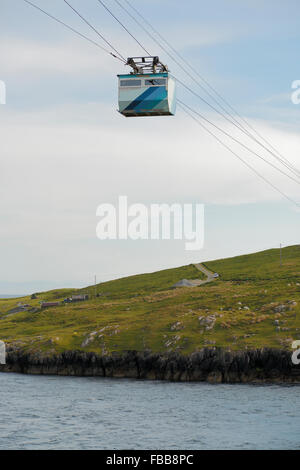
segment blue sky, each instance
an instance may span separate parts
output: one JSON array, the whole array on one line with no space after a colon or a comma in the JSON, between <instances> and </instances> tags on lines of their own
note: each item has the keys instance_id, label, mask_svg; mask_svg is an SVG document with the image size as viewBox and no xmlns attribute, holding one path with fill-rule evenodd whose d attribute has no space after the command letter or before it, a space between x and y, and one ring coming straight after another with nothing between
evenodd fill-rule
<instances>
[{"instance_id":1,"label":"blue sky","mask_svg":"<svg viewBox=\"0 0 300 470\"><path fill-rule=\"evenodd\" d=\"M127 70L123 65L19 0L2 0L0 9L0 77L7 85L7 105L0 105L1 150L0 155L0 294L20 293L68 285L81 286L92 283L94 274L101 280L259 250L275 246L299 243L299 210L268 187L180 111L175 118L139 119L126 120L117 113L117 74ZM298 55L300 35L299 21L300 5L298 1L255 1L221 0L185 2L130 0L138 8L226 99L299 168L299 139L300 107L291 102L291 83L300 78ZM183 242L144 242L100 242L95 235L97 206L103 202L114 202L120 194L128 195L130 202L152 203L191 202L205 203L205 248L198 253L185 252ZM69 0L126 56L140 55L141 51L137 45L95 0ZM114 0L104 1L149 50L167 63L173 73L195 89L195 85L120 9ZM60 0L35 0L35 3L94 39L100 39ZM299 187L243 151L242 155L275 184L299 202ZM228 131L235 132L227 123L185 90L178 86L178 96Z\"/></svg>"}]
</instances>

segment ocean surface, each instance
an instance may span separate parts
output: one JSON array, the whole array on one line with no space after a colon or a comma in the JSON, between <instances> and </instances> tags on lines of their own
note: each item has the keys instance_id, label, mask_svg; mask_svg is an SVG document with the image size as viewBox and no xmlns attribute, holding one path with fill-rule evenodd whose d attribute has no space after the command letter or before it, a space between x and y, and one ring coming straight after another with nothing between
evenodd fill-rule
<instances>
[{"instance_id":1,"label":"ocean surface","mask_svg":"<svg viewBox=\"0 0 300 470\"><path fill-rule=\"evenodd\" d=\"M0 373L0 410L0 449L197 449L300 449L300 386L260 385L212 385L204 383L176 383L119 379L42 376Z\"/></svg>"},{"instance_id":2,"label":"ocean surface","mask_svg":"<svg viewBox=\"0 0 300 470\"><path fill-rule=\"evenodd\" d=\"M24 297L21 295L15 295L17 294L11 295L4 295L0 294L0 300L2 299L15 298Z\"/></svg>"}]
</instances>

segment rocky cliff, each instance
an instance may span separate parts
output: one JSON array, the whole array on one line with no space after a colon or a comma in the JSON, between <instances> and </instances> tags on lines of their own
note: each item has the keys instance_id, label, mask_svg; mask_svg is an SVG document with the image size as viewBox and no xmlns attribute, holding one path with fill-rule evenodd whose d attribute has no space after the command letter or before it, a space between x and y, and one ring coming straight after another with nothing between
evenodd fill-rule
<instances>
[{"instance_id":1,"label":"rocky cliff","mask_svg":"<svg viewBox=\"0 0 300 470\"><path fill-rule=\"evenodd\" d=\"M241 352L230 352L217 348L210 349L206 348L185 357L177 353L159 354L148 351L143 352L129 351L117 355L103 356L90 352L86 353L81 351L69 351L50 356L25 353L19 350L8 350L6 364L0 366L0 372L15 372L33 374L66 375L73 376L91 376L125 378L177 381L206 381L214 383L240 383L269 382L300 383L300 365L293 365L291 358L291 352L285 350L271 349L260 349Z\"/></svg>"}]
</instances>

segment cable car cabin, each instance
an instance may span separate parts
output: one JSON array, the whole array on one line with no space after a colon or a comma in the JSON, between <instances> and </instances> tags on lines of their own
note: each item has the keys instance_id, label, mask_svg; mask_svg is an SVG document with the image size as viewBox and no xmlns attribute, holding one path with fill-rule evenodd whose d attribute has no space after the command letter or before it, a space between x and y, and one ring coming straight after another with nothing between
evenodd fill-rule
<instances>
[{"instance_id":1,"label":"cable car cabin","mask_svg":"<svg viewBox=\"0 0 300 470\"><path fill-rule=\"evenodd\" d=\"M142 58L142 62L137 62L136 58L128 59L127 64L132 66L135 70L130 74L118 75L119 81L119 112L126 117L153 116L160 116L175 115L176 109L176 85L175 81L169 74L166 67L162 65L157 57L152 58ZM151 67L146 59L152 59Z\"/></svg>"},{"instance_id":2,"label":"cable car cabin","mask_svg":"<svg viewBox=\"0 0 300 470\"><path fill-rule=\"evenodd\" d=\"M119 112L126 117L151 116L158 116L175 115L176 108L175 89L175 80L166 73L157 73L146 75L133 74L127 75L119 75Z\"/></svg>"}]
</instances>

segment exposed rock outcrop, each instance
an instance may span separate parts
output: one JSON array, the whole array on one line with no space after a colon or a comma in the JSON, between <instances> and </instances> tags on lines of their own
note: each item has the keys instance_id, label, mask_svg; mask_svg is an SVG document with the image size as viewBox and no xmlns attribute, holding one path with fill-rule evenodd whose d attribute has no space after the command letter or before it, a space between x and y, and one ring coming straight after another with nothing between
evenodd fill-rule
<instances>
[{"instance_id":1,"label":"exposed rock outcrop","mask_svg":"<svg viewBox=\"0 0 300 470\"><path fill-rule=\"evenodd\" d=\"M201 326L205 326L206 330L210 330L213 329L214 326L216 321L216 316L214 315L210 315L206 316L200 316L198 319Z\"/></svg>"},{"instance_id":2,"label":"exposed rock outcrop","mask_svg":"<svg viewBox=\"0 0 300 470\"><path fill-rule=\"evenodd\" d=\"M300 365L293 365L291 358L291 352L285 350L271 349L264 349L239 352L230 352L217 348L205 348L188 356L177 353L169 353L161 354L148 351L141 352L133 351L128 351L120 355L102 356L92 352L74 351L67 351L60 354L50 355L31 354L12 349L7 351L7 365L0 365L0 372L14 372L34 374L68 375L75 376L91 376L181 381L208 381L214 383L238 383L271 382L300 383Z\"/></svg>"}]
</instances>

